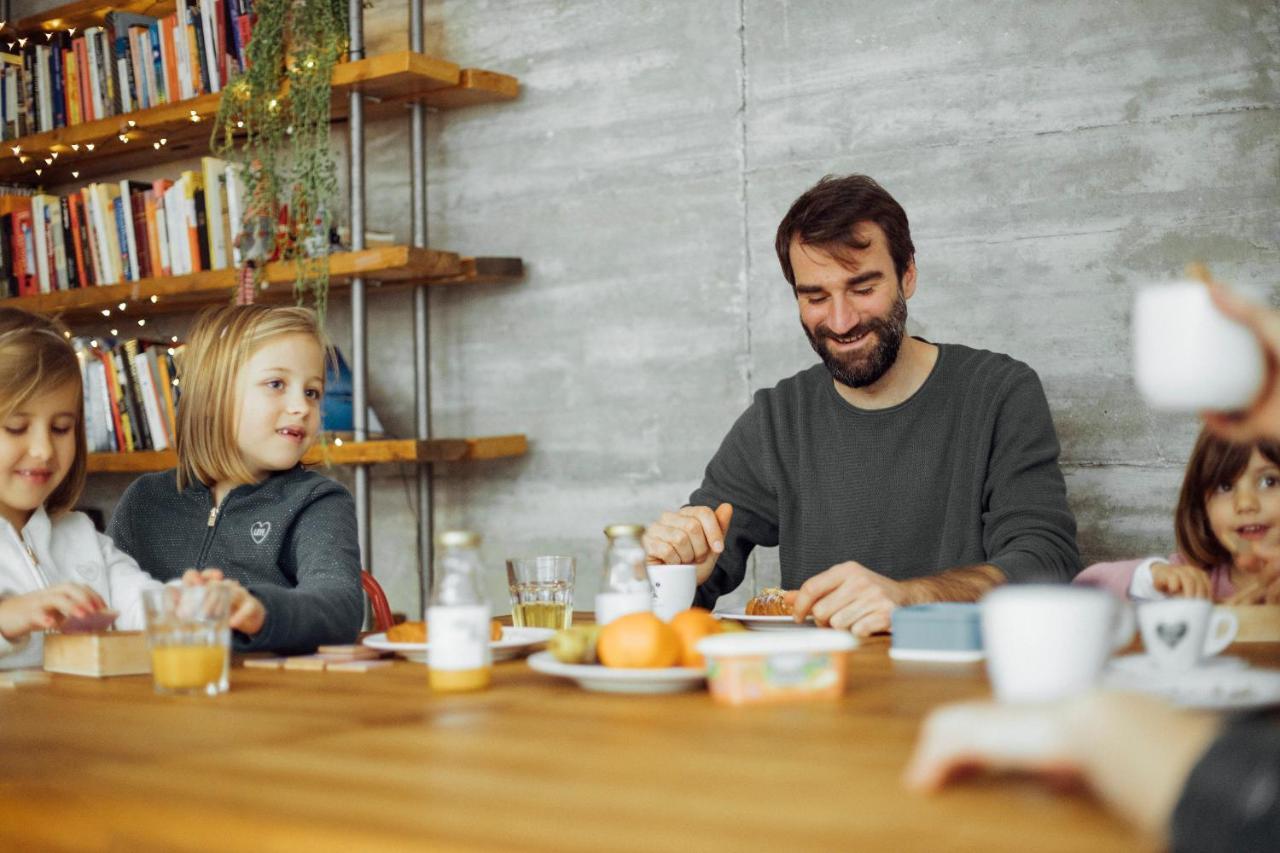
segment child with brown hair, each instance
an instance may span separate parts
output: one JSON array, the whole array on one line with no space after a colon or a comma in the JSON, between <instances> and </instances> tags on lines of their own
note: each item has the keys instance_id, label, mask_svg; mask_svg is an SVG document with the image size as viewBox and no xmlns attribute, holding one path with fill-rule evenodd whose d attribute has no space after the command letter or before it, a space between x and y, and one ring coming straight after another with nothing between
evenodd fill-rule
<instances>
[{"instance_id":1,"label":"child with brown hair","mask_svg":"<svg viewBox=\"0 0 1280 853\"><path fill-rule=\"evenodd\" d=\"M42 631L63 627L109 609L117 610L117 627L137 630L143 626L142 590L161 586L107 538L97 532L87 515L71 511L83 488L87 463L82 376L78 360L64 330L49 319L12 308L0 308L0 669L40 665L43 658ZM238 587L233 598L232 627L246 635L256 632L263 622L262 604ZM199 584L222 579L219 573L181 573L186 582Z\"/></svg>"},{"instance_id":2,"label":"child with brown hair","mask_svg":"<svg viewBox=\"0 0 1280 853\"><path fill-rule=\"evenodd\" d=\"M1179 552L1167 560L1159 557L1099 564L1088 567L1075 578L1076 583L1097 585L1133 599L1152 599L1170 596L1196 597L1231 603L1277 603L1276 592L1267 592L1266 585L1280 569L1280 443L1266 439L1250 443L1232 443L1204 429L1198 439L1188 463L1175 516L1175 534Z\"/></svg>"},{"instance_id":3,"label":"child with brown hair","mask_svg":"<svg viewBox=\"0 0 1280 853\"><path fill-rule=\"evenodd\" d=\"M267 619L257 636L233 636L237 651L306 652L320 645L349 643L355 640L364 616L355 512L351 495L339 484L300 465L303 455L318 436L329 345L315 313L302 307L226 306L205 312L195 323L178 366L181 397L176 414L177 469L142 476L126 490L111 521L110 532L120 548L133 556L150 574L163 579L181 576L187 568L217 567L264 601Z\"/></svg>"}]
</instances>

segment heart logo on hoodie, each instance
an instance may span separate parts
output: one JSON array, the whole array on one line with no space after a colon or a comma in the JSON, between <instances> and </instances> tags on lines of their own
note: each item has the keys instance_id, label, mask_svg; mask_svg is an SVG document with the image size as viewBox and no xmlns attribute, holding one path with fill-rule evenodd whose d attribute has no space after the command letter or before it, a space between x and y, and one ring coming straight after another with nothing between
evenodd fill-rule
<instances>
[{"instance_id":1,"label":"heart logo on hoodie","mask_svg":"<svg viewBox=\"0 0 1280 853\"><path fill-rule=\"evenodd\" d=\"M256 544L261 545L265 540L269 534L271 529L271 522L258 521L254 523L251 528L251 537Z\"/></svg>"}]
</instances>

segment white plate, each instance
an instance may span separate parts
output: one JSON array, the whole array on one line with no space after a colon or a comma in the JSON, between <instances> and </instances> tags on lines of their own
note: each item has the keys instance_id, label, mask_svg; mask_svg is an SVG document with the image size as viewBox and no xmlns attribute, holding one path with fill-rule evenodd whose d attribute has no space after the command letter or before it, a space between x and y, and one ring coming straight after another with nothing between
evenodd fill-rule
<instances>
[{"instance_id":1,"label":"white plate","mask_svg":"<svg viewBox=\"0 0 1280 853\"><path fill-rule=\"evenodd\" d=\"M791 615L751 615L739 612L714 612L713 616L719 619L729 619L743 623L748 629L758 631L774 631L815 628L819 627L810 615L803 623L796 623Z\"/></svg>"},{"instance_id":2,"label":"white plate","mask_svg":"<svg viewBox=\"0 0 1280 853\"><path fill-rule=\"evenodd\" d=\"M527 628L504 626L502 639L490 643L493 660L503 660L516 657L522 652L546 641L556 633L554 629L546 628ZM394 652L411 661L425 664L430 643L403 643L388 641L384 632L365 637L362 644L378 650Z\"/></svg>"},{"instance_id":3,"label":"white plate","mask_svg":"<svg viewBox=\"0 0 1280 853\"><path fill-rule=\"evenodd\" d=\"M597 665L566 664L556 660L550 652L544 651L530 656L527 660L530 667L539 673L572 679L586 690L601 692L626 693L671 693L695 689L700 687L705 678L704 670L680 667L653 669L614 668Z\"/></svg>"},{"instance_id":4,"label":"white plate","mask_svg":"<svg viewBox=\"0 0 1280 853\"><path fill-rule=\"evenodd\" d=\"M1211 710L1239 710L1257 708L1280 704L1280 671L1272 670L1215 666L1199 668L1172 676L1155 677L1139 676L1116 670L1110 670L1104 680L1106 686L1117 689L1138 691L1162 697L1181 707Z\"/></svg>"}]
</instances>

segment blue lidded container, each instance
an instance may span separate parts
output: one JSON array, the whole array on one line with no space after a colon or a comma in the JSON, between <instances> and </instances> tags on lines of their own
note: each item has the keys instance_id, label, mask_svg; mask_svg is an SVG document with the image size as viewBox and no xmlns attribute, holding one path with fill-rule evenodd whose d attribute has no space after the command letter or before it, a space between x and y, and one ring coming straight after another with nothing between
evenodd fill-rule
<instances>
[{"instance_id":1,"label":"blue lidded container","mask_svg":"<svg viewBox=\"0 0 1280 853\"><path fill-rule=\"evenodd\" d=\"M972 662L981 660L984 656L981 626L981 605L977 603L944 602L901 607L894 610L892 618L892 641L890 655L893 659L950 662Z\"/></svg>"}]
</instances>

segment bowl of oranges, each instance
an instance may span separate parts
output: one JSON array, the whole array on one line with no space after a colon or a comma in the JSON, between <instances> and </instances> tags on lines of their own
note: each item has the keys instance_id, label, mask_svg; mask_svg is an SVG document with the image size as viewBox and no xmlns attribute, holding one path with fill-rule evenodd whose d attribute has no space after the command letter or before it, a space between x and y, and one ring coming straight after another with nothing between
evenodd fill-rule
<instances>
[{"instance_id":1,"label":"bowl of oranges","mask_svg":"<svg viewBox=\"0 0 1280 853\"><path fill-rule=\"evenodd\" d=\"M630 613L602 626L576 626L557 633L548 644L548 650L528 657L529 667L544 674L571 679L585 689L602 692L647 693L670 693L700 688L704 682L706 662L696 648L698 642L709 636L743 630L735 623L718 621L707 609L691 608L678 613L667 623L650 612Z\"/></svg>"}]
</instances>

